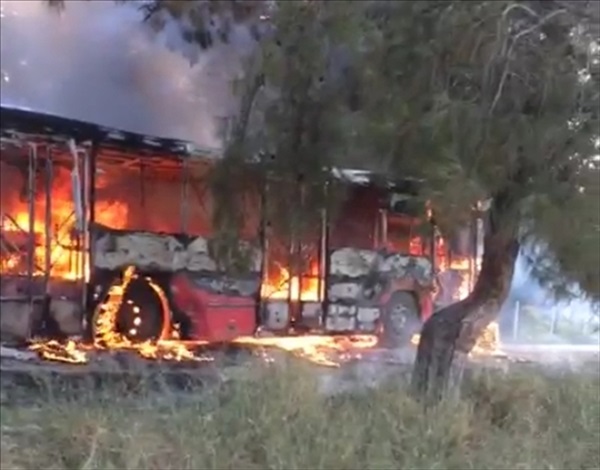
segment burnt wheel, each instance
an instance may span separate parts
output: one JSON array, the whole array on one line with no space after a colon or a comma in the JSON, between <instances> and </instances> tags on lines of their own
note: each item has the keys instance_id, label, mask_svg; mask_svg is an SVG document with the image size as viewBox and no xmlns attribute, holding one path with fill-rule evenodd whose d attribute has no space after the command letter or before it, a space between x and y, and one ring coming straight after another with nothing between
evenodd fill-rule
<instances>
[{"instance_id":1,"label":"burnt wheel","mask_svg":"<svg viewBox=\"0 0 600 470\"><path fill-rule=\"evenodd\" d=\"M124 294L123 302L119 310L117 322L117 331L133 341L153 340L158 338L162 327L163 317L160 304L147 282L142 279L136 279L130 283Z\"/></svg>"},{"instance_id":2,"label":"burnt wheel","mask_svg":"<svg viewBox=\"0 0 600 470\"><path fill-rule=\"evenodd\" d=\"M113 331L133 342L140 342L167 338L170 331L170 312L167 299L161 288L149 278L134 276L125 290L113 326ZM100 319L106 310L104 304L100 304L96 309L92 323L92 335L95 337L98 328L101 323ZM121 280L116 280L113 285L118 285Z\"/></svg>"},{"instance_id":3,"label":"burnt wheel","mask_svg":"<svg viewBox=\"0 0 600 470\"><path fill-rule=\"evenodd\" d=\"M397 348L405 346L409 344L413 335L419 332L421 327L421 323L419 315L419 309L416 301L413 295L407 292L396 292L391 298L384 309L382 322L383 326L383 330L380 337L380 342L384 347L391 348Z\"/></svg>"}]
</instances>

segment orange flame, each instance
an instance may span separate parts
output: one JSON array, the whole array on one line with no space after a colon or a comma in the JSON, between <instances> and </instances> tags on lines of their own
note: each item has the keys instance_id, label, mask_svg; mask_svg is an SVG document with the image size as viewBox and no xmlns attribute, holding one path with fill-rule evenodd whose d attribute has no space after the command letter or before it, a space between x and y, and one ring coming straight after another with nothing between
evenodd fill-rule
<instances>
[{"instance_id":1,"label":"orange flame","mask_svg":"<svg viewBox=\"0 0 600 470\"><path fill-rule=\"evenodd\" d=\"M131 281L137 276L134 267L128 267L123 274L121 282L112 285L104 302L97 308L94 320L96 327L93 348L97 350L132 350L144 358L177 361L202 361L213 360L209 357L197 355L193 349L208 343L195 341L187 342L165 338L165 328L158 341L135 342L117 331L116 325L119 312L124 299L124 295ZM340 363L357 357L356 350L362 350L374 347L377 343L377 338L371 335L337 336L314 335L310 336L260 338L254 337L240 337L231 342L242 346L276 348L323 366L337 367ZM91 348L71 341L64 345L55 341L33 344L30 348L46 359L71 363L85 363L90 360L85 350Z\"/></svg>"},{"instance_id":2,"label":"orange flame","mask_svg":"<svg viewBox=\"0 0 600 470\"><path fill-rule=\"evenodd\" d=\"M499 326L497 322L491 322L485 329L478 338L474 347L469 353L469 356L498 355L502 355L500 340ZM416 334L411 338L411 342L414 346L418 346L420 339L420 334Z\"/></svg>"},{"instance_id":3,"label":"orange flame","mask_svg":"<svg viewBox=\"0 0 600 470\"><path fill-rule=\"evenodd\" d=\"M145 358L181 361L186 360L197 361L206 360L206 358L197 356L182 343L177 341L169 341L168 336L170 332L170 324L165 322L158 341L135 342L117 331L116 327L118 316L123 300L124 295L131 281L137 277L134 266L125 269L121 283L114 283L109 290L105 302L98 306L95 316L95 327L94 346L98 349L127 349L136 351L139 355ZM149 278L145 279L158 295L161 301L163 310L168 308L166 296L160 287ZM143 317L139 315L133 320L139 320L133 324L140 325Z\"/></svg>"},{"instance_id":4,"label":"orange flame","mask_svg":"<svg viewBox=\"0 0 600 470\"><path fill-rule=\"evenodd\" d=\"M88 357L87 353L81 345L71 340L64 344L54 340L42 342L34 342L29 348L29 349L38 353L42 358L49 360L74 364L83 364L88 362Z\"/></svg>"},{"instance_id":5,"label":"orange flame","mask_svg":"<svg viewBox=\"0 0 600 470\"><path fill-rule=\"evenodd\" d=\"M27 202L20 201L16 193L9 201L2 200L3 212L0 222L0 231L3 235L4 241L0 258L0 271L4 274L22 275L28 273L26 239L31 236L34 241L34 276L43 275L46 257L46 249L50 250L50 276L54 278L71 279L88 278L87 254L81 245L83 239L75 230L75 218L70 179L67 171L57 171L51 198L51 214L48 240L46 237L46 222L45 218L46 206L45 198L43 194L37 196L34 205L33 233L30 235L30 220ZM124 228L127 219L128 205L122 202L96 201L95 210L96 222L116 228Z\"/></svg>"},{"instance_id":6,"label":"orange flame","mask_svg":"<svg viewBox=\"0 0 600 470\"><path fill-rule=\"evenodd\" d=\"M312 335L305 335L292 337L270 337L265 338L245 337L239 338L233 341L234 344L274 348L283 350L291 353L295 356L306 359L315 364L331 367L339 367L341 363L353 359L361 358L357 350L371 349L377 345L377 337L372 335L336 336Z\"/></svg>"},{"instance_id":7,"label":"orange flame","mask_svg":"<svg viewBox=\"0 0 600 470\"><path fill-rule=\"evenodd\" d=\"M319 273L319 267L317 262L313 262L310 267L309 274L300 277L296 276L290 276L290 271L281 265L277 265L278 272L274 273L270 272L263 281L261 287L261 297L267 299L289 299L292 301L319 301L323 299L324 295L324 280Z\"/></svg>"}]
</instances>

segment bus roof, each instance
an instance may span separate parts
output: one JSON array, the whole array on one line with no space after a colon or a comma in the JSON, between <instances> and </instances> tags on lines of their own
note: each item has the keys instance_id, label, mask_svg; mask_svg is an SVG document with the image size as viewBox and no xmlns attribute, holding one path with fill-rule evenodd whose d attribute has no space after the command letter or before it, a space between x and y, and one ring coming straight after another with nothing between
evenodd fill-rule
<instances>
[{"instance_id":1,"label":"bus roof","mask_svg":"<svg viewBox=\"0 0 600 470\"><path fill-rule=\"evenodd\" d=\"M223 152L219 149L202 147L188 141L146 135L97 124L36 111L29 109L0 105L0 137L2 141L23 142L37 141L41 143L66 142L71 139L80 144L88 142L104 148L120 152L124 157L143 158L144 154L159 154L166 158L181 160L190 159L203 159L212 160L221 158ZM412 178L404 178L400 181L393 181L386 177L367 170L332 168L332 176L336 179L341 180L353 185L368 186L376 184L391 189L403 190L413 193L420 182Z\"/></svg>"},{"instance_id":2,"label":"bus roof","mask_svg":"<svg viewBox=\"0 0 600 470\"><path fill-rule=\"evenodd\" d=\"M79 143L91 142L102 147L108 147L119 150L124 153L130 153L138 158L142 154L146 152L155 154L160 153L167 157L181 159L198 157L211 158L218 158L221 152L217 149L203 148L190 142L174 139L146 135L83 121L22 108L11 107L3 105L0 108L0 135L1 139L18 140L32 140L54 142L65 141L72 139Z\"/></svg>"}]
</instances>

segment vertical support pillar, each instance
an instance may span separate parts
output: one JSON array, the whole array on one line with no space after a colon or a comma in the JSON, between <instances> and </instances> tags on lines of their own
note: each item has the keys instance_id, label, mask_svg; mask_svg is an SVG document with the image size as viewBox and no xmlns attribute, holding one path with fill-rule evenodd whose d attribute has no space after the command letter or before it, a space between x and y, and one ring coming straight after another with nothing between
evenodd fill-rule
<instances>
[{"instance_id":1,"label":"vertical support pillar","mask_svg":"<svg viewBox=\"0 0 600 470\"><path fill-rule=\"evenodd\" d=\"M381 242L384 249L387 249L388 241L388 212L386 209L382 209L381 212Z\"/></svg>"},{"instance_id":2,"label":"vertical support pillar","mask_svg":"<svg viewBox=\"0 0 600 470\"><path fill-rule=\"evenodd\" d=\"M90 240L88 247L89 252L88 254L90 274L90 280L91 278L92 266L94 266L93 257L94 256L93 249L93 230L95 223L96 190L97 162L98 146L96 142L93 142L89 155L88 176L87 174L88 182L88 229Z\"/></svg>"},{"instance_id":3,"label":"vertical support pillar","mask_svg":"<svg viewBox=\"0 0 600 470\"><path fill-rule=\"evenodd\" d=\"M267 227L268 221L266 215L266 197L268 189L268 184L264 184L260 191L260 214L259 239L259 244L261 252L260 282L257 295L257 306L256 317L259 328L262 326L262 300L263 284L265 281L268 271L268 248Z\"/></svg>"},{"instance_id":4,"label":"vertical support pillar","mask_svg":"<svg viewBox=\"0 0 600 470\"><path fill-rule=\"evenodd\" d=\"M44 257L44 294L41 323L39 332L43 335L47 334L51 335L56 333L51 317L51 303L52 299L51 294L52 260L51 256L53 235L52 224L52 185L53 179L52 148L48 144L46 148L44 166L45 173L44 184L45 207L44 222L44 244L45 248Z\"/></svg>"},{"instance_id":5,"label":"vertical support pillar","mask_svg":"<svg viewBox=\"0 0 600 470\"><path fill-rule=\"evenodd\" d=\"M288 260L288 269L287 298L289 306L291 311L293 306L292 301L297 299L292 298L293 279L297 274L297 255L298 251L296 247L296 225L294 222L289 233ZM290 317L293 324L296 319L294 313ZM300 279L297 280L300 282Z\"/></svg>"},{"instance_id":6,"label":"vertical support pillar","mask_svg":"<svg viewBox=\"0 0 600 470\"><path fill-rule=\"evenodd\" d=\"M425 206L425 215L428 229L427 233L426 244L424 244L424 253L428 258L430 262L432 270L432 273L435 273L436 265L436 256L435 249L436 245L435 240L435 227L431 205L430 201L426 201Z\"/></svg>"},{"instance_id":7,"label":"vertical support pillar","mask_svg":"<svg viewBox=\"0 0 600 470\"><path fill-rule=\"evenodd\" d=\"M321 318L320 317L321 325L325 327L329 303L327 291L329 285L330 257L329 249L330 247L330 208L332 191L330 182L328 179L325 183L325 199L326 203L323 212L322 238L321 243L321 271L319 276L320 282L323 282L323 286L319 285L320 294L322 290L322 298L320 299L322 307Z\"/></svg>"},{"instance_id":8,"label":"vertical support pillar","mask_svg":"<svg viewBox=\"0 0 600 470\"><path fill-rule=\"evenodd\" d=\"M52 225L52 189L53 175L52 152L49 146L46 148L45 169L45 225L44 229L45 237L45 254L44 267L45 273L46 291L48 291L48 286L51 276L52 262L51 258L53 234Z\"/></svg>"},{"instance_id":9,"label":"vertical support pillar","mask_svg":"<svg viewBox=\"0 0 600 470\"><path fill-rule=\"evenodd\" d=\"M304 260L303 244L305 243L308 232L306 228L305 188L300 177L296 177L294 181L295 195L301 209L301 217L292 217L292 224L289 233L290 236L288 272L289 270L288 294L290 318L290 326L294 330L302 326L302 295L304 272Z\"/></svg>"},{"instance_id":10,"label":"vertical support pillar","mask_svg":"<svg viewBox=\"0 0 600 470\"><path fill-rule=\"evenodd\" d=\"M328 233L327 229L328 221L328 212L326 207L321 210L321 224L319 250L318 256L319 258L318 283L318 300L322 302L325 297L325 286L326 266L328 238Z\"/></svg>"},{"instance_id":11,"label":"vertical support pillar","mask_svg":"<svg viewBox=\"0 0 600 470\"><path fill-rule=\"evenodd\" d=\"M86 243L87 275L84 283L82 304L83 308L82 323L82 328L85 340L92 340L92 314L93 316L92 292L91 288L94 284L94 252L93 248L94 242L95 209L96 205L96 190L97 160L99 147L97 142L93 140L90 151L87 155L88 159L87 170L85 176L85 188L87 196L86 201L87 216L86 231L87 243Z\"/></svg>"},{"instance_id":12,"label":"vertical support pillar","mask_svg":"<svg viewBox=\"0 0 600 470\"><path fill-rule=\"evenodd\" d=\"M35 186L36 180L37 148L35 144L30 144L28 159L28 233L28 276L29 286L28 293L30 303L32 300L32 289L34 273L36 267L35 258L36 237L35 230L35 204L36 190Z\"/></svg>"},{"instance_id":13,"label":"vertical support pillar","mask_svg":"<svg viewBox=\"0 0 600 470\"><path fill-rule=\"evenodd\" d=\"M80 252L79 267L82 283L82 292L81 305L85 307L87 296L87 282L89 278L89 261L88 256L90 243L89 234L89 203L90 171L90 153L84 148L81 153L82 157L82 181L81 190L82 212L83 216L82 225L82 231L79 236Z\"/></svg>"}]
</instances>

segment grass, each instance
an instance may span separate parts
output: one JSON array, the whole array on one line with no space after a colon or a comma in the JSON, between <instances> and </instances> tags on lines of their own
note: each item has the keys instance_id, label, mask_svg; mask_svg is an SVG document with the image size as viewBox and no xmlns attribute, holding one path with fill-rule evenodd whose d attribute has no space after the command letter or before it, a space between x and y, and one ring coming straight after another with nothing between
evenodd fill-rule
<instances>
[{"instance_id":1,"label":"grass","mask_svg":"<svg viewBox=\"0 0 600 470\"><path fill-rule=\"evenodd\" d=\"M319 392L319 381L314 369L305 364L289 366L260 366L250 374L251 379L235 380L189 394L185 400L179 394L165 392L160 399L150 393L130 397L122 391L87 392L75 400L39 399L33 404L3 406L0 419L2 425L0 466L2 470L23 469L220 469L340 469L600 469L600 382L597 374L549 376L530 372L482 373L465 381L460 399L450 400L427 412L408 396L400 380L392 381L372 390L327 396Z\"/></svg>"}]
</instances>

